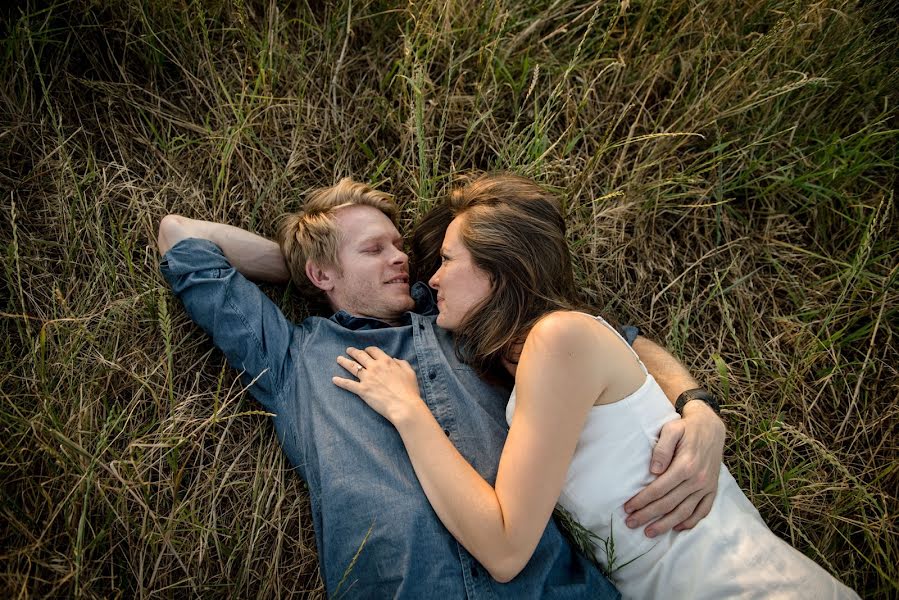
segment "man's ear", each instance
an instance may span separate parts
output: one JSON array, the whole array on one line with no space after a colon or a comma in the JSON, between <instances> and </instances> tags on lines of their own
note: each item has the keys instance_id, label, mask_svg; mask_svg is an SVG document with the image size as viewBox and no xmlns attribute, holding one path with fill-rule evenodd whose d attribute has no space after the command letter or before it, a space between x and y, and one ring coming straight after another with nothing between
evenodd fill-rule
<instances>
[{"instance_id":1,"label":"man's ear","mask_svg":"<svg viewBox=\"0 0 899 600\"><path fill-rule=\"evenodd\" d=\"M308 279L318 288L326 292L331 291L334 286L334 281L336 274L336 270L323 268L316 264L310 259L308 259L305 266L305 272Z\"/></svg>"}]
</instances>

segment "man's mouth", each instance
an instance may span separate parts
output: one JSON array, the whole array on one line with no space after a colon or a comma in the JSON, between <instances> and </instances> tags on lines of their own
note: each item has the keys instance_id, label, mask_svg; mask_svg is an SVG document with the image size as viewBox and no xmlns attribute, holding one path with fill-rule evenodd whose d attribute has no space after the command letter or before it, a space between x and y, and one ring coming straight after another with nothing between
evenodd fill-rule
<instances>
[{"instance_id":1,"label":"man's mouth","mask_svg":"<svg viewBox=\"0 0 899 600\"><path fill-rule=\"evenodd\" d=\"M409 275L400 275L389 280L384 283L389 284L409 284Z\"/></svg>"}]
</instances>

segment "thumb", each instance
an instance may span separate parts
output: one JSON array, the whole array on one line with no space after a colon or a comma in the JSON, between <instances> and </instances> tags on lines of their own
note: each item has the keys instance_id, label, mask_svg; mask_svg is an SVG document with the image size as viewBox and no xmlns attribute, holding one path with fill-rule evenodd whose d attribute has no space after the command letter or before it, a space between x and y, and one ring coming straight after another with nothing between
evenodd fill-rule
<instances>
[{"instance_id":1,"label":"thumb","mask_svg":"<svg viewBox=\"0 0 899 600\"><path fill-rule=\"evenodd\" d=\"M650 469L651 473L658 475L664 472L669 466L674 455L675 449L683 435L683 425L679 420L667 422L661 429L659 439L654 448L652 453Z\"/></svg>"}]
</instances>

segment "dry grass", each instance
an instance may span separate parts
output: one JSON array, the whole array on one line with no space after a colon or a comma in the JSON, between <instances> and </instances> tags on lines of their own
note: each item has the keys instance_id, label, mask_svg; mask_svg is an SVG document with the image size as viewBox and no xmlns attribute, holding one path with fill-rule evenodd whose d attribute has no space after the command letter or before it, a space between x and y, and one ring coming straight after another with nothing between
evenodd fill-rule
<instances>
[{"instance_id":1,"label":"dry grass","mask_svg":"<svg viewBox=\"0 0 899 600\"><path fill-rule=\"evenodd\" d=\"M168 291L157 269L155 226L166 212L230 222L271 236L277 215L298 205L304 191L350 173L397 194L408 226L432 204L456 171L511 168L554 186L565 195L580 281L598 306L662 341L723 398L730 433L725 462L774 530L868 598L894 597L899 589L897 352L899 324L899 221L893 192L896 174L897 24L879 3L840 1L681 2L421 3L394 6L369 2L311 8L246 1L191 3L158 0L136 3L74 0L4 6L0 102L0 241L2 245L0 406L2 593L5 597L323 596L303 482L288 471L266 418ZM288 314L298 319L305 310L291 290L270 290Z\"/></svg>"}]
</instances>

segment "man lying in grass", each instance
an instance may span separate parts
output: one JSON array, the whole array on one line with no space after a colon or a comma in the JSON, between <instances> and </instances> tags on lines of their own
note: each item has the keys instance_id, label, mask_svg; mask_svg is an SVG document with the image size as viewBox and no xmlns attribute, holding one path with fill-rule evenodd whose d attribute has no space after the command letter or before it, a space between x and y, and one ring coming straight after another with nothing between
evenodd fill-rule
<instances>
[{"instance_id":1,"label":"man lying in grass","mask_svg":"<svg viewBox=\"0 0 899 600\"><path fill-rule=\"evenodd\" d=\"M251 393L271 414L283 450L308 485L317 544L328 594L347 589L364 596L451 597L616 597L614 588L589 561L569 548L553 522L546 528L530 561L510 583L497 584L441 524L420 486L399 436L389 422L331 381L343 372L334 360L349 347L375 347L409 362L418 374L425 402L453 444L481 476L493 483L507 431L504 412L509 391L485 382L456 358L450 334L434 325L437 312L431 292L422 282L410 287L408 258L394 222L396 207L388 195L346 178L333 187L313 192L302 211L284 218L277 243L231 226L168 215L160 224L158 246L163 259L159 267L194 321L207 332L242 376ZM717 488L717 474L723 451L724 425L711 409L700 401L686 405L683 419L665 425L651 462L658 479L626 503L631 528L647 525L646 535L654 536L676 527L689 528L706 515ZM250 279L271 282L293 281L311 299L326 301L333 313L330 318L312 317L293 325ZM632 346L672 400L697 384L681 365L664 350L630 331Z\"/></svg>"}]
</instances>

